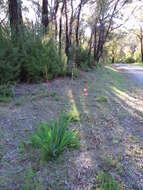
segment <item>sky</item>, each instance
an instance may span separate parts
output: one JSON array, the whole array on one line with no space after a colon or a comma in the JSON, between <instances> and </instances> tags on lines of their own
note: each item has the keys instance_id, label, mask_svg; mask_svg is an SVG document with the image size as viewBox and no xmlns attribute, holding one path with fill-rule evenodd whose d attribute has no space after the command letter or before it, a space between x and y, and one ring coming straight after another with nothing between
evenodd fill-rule
<instances>
[{"instance_id":1,"label":"sky","mask_svg":"<svg viewBox=\"0 0 143 190\"><path fill-rule=\"evenodd\" d=\"M128 30L133 28L137 28L141 25L139 24L143 24L143 21L142 23L138 21L139 20L135 18L138 17L142 17L143 19L143 8L142 9L142 11L139 11L137 7L139 7L143 6L143 0L133 0L133 3L128 4L122 11L123 17L122 16L122 21L120 20L116 20L118 24L122 23L126 22L125 21L129 16L130 14L130 18L122 27L123 30ZM31 21L35 22L36 20L36 12L35 14L37 7L35 6L33 6L32 2L29 0L23 0L23 7L27 7L28 8L27 11L23 11L23 18L27 18L26 17ZM84 7L83 8L83 12L85 15L85 13L90 15L91 10L86 6ZM137 12L136 10L134 13L134 15L132 14L131 16L132 10L136 7ZM4 14L0 13L2 19L3 17L4 19ZM41 5L42 4L42 0L36 0L39 1ZM87 33L89 33L89 29L87 29ZM78 2L79 0L76 1L78 5Z\"/></svg>"}]
</instances>

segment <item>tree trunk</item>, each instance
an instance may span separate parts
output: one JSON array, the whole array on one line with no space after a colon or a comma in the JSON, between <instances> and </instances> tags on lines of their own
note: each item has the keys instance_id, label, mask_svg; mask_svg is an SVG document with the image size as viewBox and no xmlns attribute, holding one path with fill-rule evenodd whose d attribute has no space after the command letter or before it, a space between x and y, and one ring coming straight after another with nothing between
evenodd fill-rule
<instances>
[{"instance_id":1,"label":"tree trunk","mask_svg":"<svg viewBox=\"0 0 143 190\"><path fill-rule=\"evenodd\" d=\"M8 1L9 7L9 14L10 24L12 36L12 38L17 38L17 36L19 36L22 31L21 32L23 25L22 13L21 8L21 1L18 2L18 0L10 0Z\"/></svg>"},{"instance_id":2,"label":"tree trunk","mask_svg":"<svg viewBox=\"0 0 143 190\"><path fill-rule=\"evenodd\" d=\"M64 7L64 2L61 9L61 11L59 23L59 53L61 53L62 43L62 19Z\"/></svg>"},{"instance_id":3,"label":"tree trunk","mask_svg":"<svg viewBox=\"0 0 143 190\"><path fill-rule=\"evenodd\" d=\"M73 0L71 0L71 16L69 26L69 43L71 47L72 41L72 29L73 25L72 27L73 23L73 18L74 20L73 15Z\"/></svg>"},{"instance_id":4,"label":"tree trunk","mask_svg":"<svg viewBox=\"0 0 143 190\"><path fill-rule=\"evenodd\" d=\"M140 40L141 42L141 60L143 64L143 38L142 36Z\"/></svg>"},{"instance_id":5,"label":"tree trunk","mask_svg":"<svg viewBox=\"0 0 143 190\"><path fill-rule=\"evenodd\" d=\"M95 23L94 32L94 60L96 63L97 51L97 25Z\"/></svg>"},{"instance_id":6,"label":"tree trunk","mask_svg":"<svg viewBox=\"0 0 143 190\"><path fill-rule=\"evenodd\" d=\"M104 23L101 23L100 27L99 36L98 45L96 55L96 61L99 62L99 60L103 52L104 42L104 30L105 32L104 27Z\"/></svg>"},{"instance_id":7,"label":"tree trunk","mask_svg":"<svg viewBox=\"0 0 143 190\"><path fill-rule=\"evenodd\" d=\"M79 45L79 29L80 17L82 5L83 0L80 1L82 2L80 2L77 16L77 21L75 34L76 42L76 47L80 46Z\"/></svg>"},{"instance_id":8,"label":"tree trunk","mask_svg":"<svg viewBox=\"0 0 143 190\"><path fill-rule=\"evenodd\" d=\"M42 25L43 23L45 34L48 30L49 21L48 12L48 1L47 0L43 0L42 7Z\"/></svg>"},{"instance_id":9,"label":"tree trunk","mask_svg":"<svg viewBox=\"0 0 143 190\"><path fill-rule=\"evenodd\" d=\"M58 26L57 21L57 14L59 6L59 1L58 0L54 3L56 3L55 6L54 20L55 30L55 40L57 40L58 31L58 27L57 24Z\"/></svg>"},{"instance_id":10,"label":"tree trunk","mask_svg":"<svg viewBox=\"0 0 143 190\"><path fill-rule=\"evenodd\" d=\"M65 10L66 24L66 39L65 48L65 52L67 56L68 59L69 55L69 34L68 21L67 8L67 0L65 0Z\"/></svg>"},{"instance_id":11,"label":"tree trunk","mask_svg":"<svg viewBox=\"0 0 143 190\"><path fill-rule=\"evenodd\" d=\"M93 32L92 30L89 42L89 46L88 55L88 66L91 67L91 56L92 44L93 36Z\"/></svg>"}]
</instances>

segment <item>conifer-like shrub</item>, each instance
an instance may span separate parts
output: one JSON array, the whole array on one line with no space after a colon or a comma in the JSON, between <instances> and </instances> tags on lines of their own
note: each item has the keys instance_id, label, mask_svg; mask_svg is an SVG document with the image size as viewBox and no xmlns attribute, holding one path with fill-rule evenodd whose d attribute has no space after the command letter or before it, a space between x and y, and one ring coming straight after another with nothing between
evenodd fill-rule
<instances>
[{"instance_id":1,"label":"conifer-like shrub","mask_svg":"<svg viewBox=\"0 0 143 190\"><path fill-rule=\"evenodd\" d=\"M14 81L31 82L39 82L40 80L44 80L51 79L58 76L67 74L66 73L66 62L67 62L65 54L61 51L60 55L55 41L51 39L49 39L45 41L43 40L43 36L40 32L38 33L33 29L29 29L25 28L24 32L19 36L17 37L15 41L11 38L10 33L5 30L6 29L1 27L0 30L0 80L2 84L5 83Z\"/></svg>"}]
</instances>

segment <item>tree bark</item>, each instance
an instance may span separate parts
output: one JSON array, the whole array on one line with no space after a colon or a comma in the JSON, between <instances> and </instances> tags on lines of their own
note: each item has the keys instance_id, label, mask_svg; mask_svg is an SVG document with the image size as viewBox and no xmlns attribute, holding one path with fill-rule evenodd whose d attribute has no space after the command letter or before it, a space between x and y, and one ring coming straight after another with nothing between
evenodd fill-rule
<instances>
[{"instance_id":1,"label":"tree bark","mask_svg":"<svg viewBox=\"0 0 143 190\"><path fill-rule=\"evenodd\" d=\"M60 1L56 0L55 5L54 18L55 32L55 40L57 40L58 31L58 27L57 24L58 26L57 21L57 14L59 6L59 2Z\"/></svg>"},{"instance_id":2,"label":"tree bark","mask_svg":"<svg viewBox=\"0 0 143 190\"><path fill-rule=\"evenodd\" d=\"M141 60L143 64L143 38L140 39L141 43Z\"/></svg>"},{"instance_id":3,"label":"tree bark","mask_svg":"<svg viewBox=\"0 0 143 190\"><path fill-rule=\"evenodd\" d=\"M89 39L89 44L88 57L88 66L91 67L91 52L92 48L93 34L93 29L91 32L90 41Z\"/></svg>"},{"instance_id":4,"label":"tree bark","mask_svg":"<svg viewBox=\"0 0 143 190\"><path fill-rule=\"evenodd\" d=\"M73 13L73 0L71 0L71 14L69 26L69 43L71 47L72 41L72 31L73 27L72 29L73 25L73 22L74 18Z\"/></svg>"},{"instance_id":5,"label":"tree bark","mask_svg":"<svg viewBox=\"0 0 143 190\"><path fill-rule=\"evenodd\" d=\"M9 8L9 14L10 24L12 36L12 38L17 38L20 34L22 31L23 23L22 14L21 5L21 1L18 2L18 0L8 0Z\"/></svg>"},{"instance_id":6,"label":"tree bark","mask_svg":"<svg viewBox=\"0 0 143 190\"><path fill-rule=\"evenodd\" d=\"M45 34L48 30L49 20L49 16L48 13L49 15L48 8L48 0L43 0L42 7L42 25L43 23Z\"/></svg>"},{"instance_id":7,"label":"tree bark","mask_svg":"<svg viewBox=\"0 0 143 190\"><path fill-rule=\"evenodd\" d=\"M62 43L62 19L64 7L64 2L61 9L61 11L59 23L59 53L61 53Z\"/></svg>"},{"instance_id":8,"label":"tree bark","mask_svg":"<svg viewBox=\"0 0 143 190\"><path fill-rule=\"evenodd\" d=\"M81 11L83 0L80 1L78 12L77 15L77 21L75 34L76 42L76 47L80 46L79 45L79 29L80 17Z\"/></svg>"},{"instance_id":9,"label":"tree bark","mask_svg":"<svg viewBox=\"0 0 143 190\"><path fill-rule=\"evenodd\" d=\"M68 21L67 8L67 0L64 1L65 6L65 10L66 24L66 39L65 48L65 52L67 56L68 59L69 55L69 34Z\"/></svg>"},{"instance_id":10,"label":"tree bark","mask_svg":"<svg viewBox=\"0 0 143 190\"><path fill-rule=\"evenodd\" d=\"M97 53L97 24L95 24L94 31L94 61L96 61Z\"/></svg>"},{"instance_id":11,"label":"tree bark","mask_svg":"<svg viewBox=\"0 0 143 190\"><path fill-rule=\"evenodd\" d=\"M141 60L143 64L143 30L141 26L140 31L140 36L141 50Z\"/></svg>"}]
</instances>

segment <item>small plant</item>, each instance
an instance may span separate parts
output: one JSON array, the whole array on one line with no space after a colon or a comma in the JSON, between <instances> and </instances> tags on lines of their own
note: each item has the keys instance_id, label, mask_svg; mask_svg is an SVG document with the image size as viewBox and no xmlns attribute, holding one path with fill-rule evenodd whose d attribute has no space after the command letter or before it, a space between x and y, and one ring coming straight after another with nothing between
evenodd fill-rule
<instances>
[{"instance_id":1,"label":"small plant","mask_svg":"<svg viewBox=\"0 0 143 190\"><path fill-rule=\"evenodd\" d=\"M49 95L52 97L56 97L57 96L56 92L53 92Z\"/></svg>"},{"instance_id":2,"label":"small plant","mask_svg":"<svg viewBox=\"0 0 143 190\"><path fill-rule=\"evenodd\" d=\"M80 120L80 116L78 112L74 110L72 110L66 113L66 115L67 119L74 123L78 122Z\"/></svg>"},{"instance_id":3,"label":"small plant","mask_svg":"<svg viewBox=\"0 0 143 190\"><path fill-rule=\"evenodd\" d=\"M55 101L60 101L60 97L55 93L57 92L53 92L49 95L54 98Z\"/></svg>"},{"instance_id":4,"label":"small plant","mask_svg":"<svg viewBox=\"0 0 143 190\"><path fill-rule=\"evenodd\" d=\"M14 94L12 87L9 83L1 85L0 86L0 102L8 102L10 98L11 98L15 95Z\"/></svg>"},{"instance_id":5,"label":"small plant","mask_svg":"<svg viewBox=\"0 0 143 190\"><path fill-rule=\"evenodd\" d=\"M77 68L73 68L72 71L72 79L74 80L78 78L79 74L79 70Z\"/></svg>"},{"instance_id":6,"label":"small plant","mask_svg":"<svg viewBox=\"0 0 143 190\"><path fill-rule=\"evenodd\" d=\"M22 190L45 190L42 179L40 178L42 177L37 177L36 174L31 167L24 173L24 181L22 185Z\"/></svg>"},{"instance_id":7,"label":"small plant","mask_svg":"<svg viewBox=\"0 0 143 190\"><path fill-rule=\"evenodd\" d=\"M100 103L104 102L108 102L108 98L104 96L100 96L102 97L96 98L96 101Z\"/></svg>"},{"instance_id":8,"label":"small plant","mask_svg":"<svg viewBox=\"0 0 143 190\"><path fill-rule=\"evenodd\" d=\"M64 114L61 114L59 118L55 121L53 121L49 124L45 123L41 123L43 124L37 126L36 129L35 133L32 135L31 140L32 144L36 147L42 149L42 151L44 155L44 157L48 158L49 157L56 157L66 149L67 147L74 148L79 146L79 142L77 138L77 132L73 131L68 129L70 121Z\"/></svg>"},{"instance_id":9,"label":"small plant","mask_svg":"<svg viewBox=\"0 0 143 190\"><path fill-rule=\"evenodd\" d=\"M97 190L121 190L122 188L120 184L117 183L119 182L116 182L113 176L107 173L105 173L101 171L99 171L97 177L97 181L99 185L98 186L96 189Z\"/></svg>"}]
</instances>

